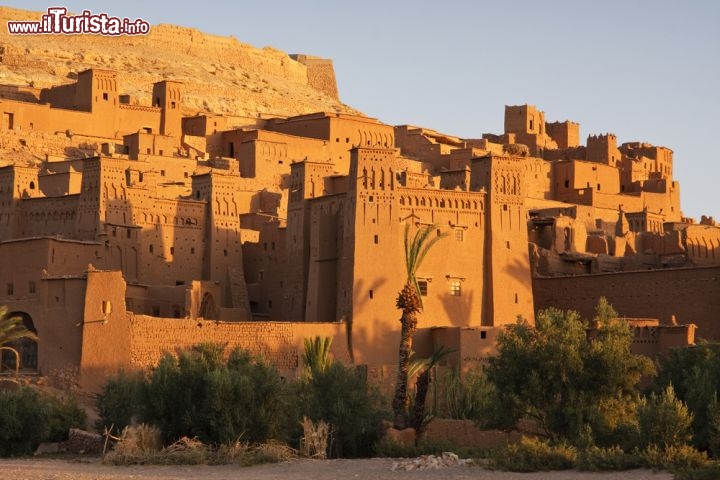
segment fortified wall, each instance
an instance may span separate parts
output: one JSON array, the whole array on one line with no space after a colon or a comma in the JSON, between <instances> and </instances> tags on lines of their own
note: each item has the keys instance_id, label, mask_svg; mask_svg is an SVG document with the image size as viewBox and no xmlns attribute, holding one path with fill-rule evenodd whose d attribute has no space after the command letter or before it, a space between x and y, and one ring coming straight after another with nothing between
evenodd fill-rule
<instances>
[{"instance_id":1,"label":"fortified wall","mask_svg":"<svg viewBox=\"0 0 720 480\"><path fill-rule=\"evenodd\" d=\"M537 309L553 307L576 310L586 319L592 318L599 298L604 296L620 315L628 317L644 317L657 318L664 325L691 323L697 324L697 337L716 340L720 338L720 266L716 266L569 276L548 278L538 277L533 278L533 291Z\"/></svg>"}]
</instances>

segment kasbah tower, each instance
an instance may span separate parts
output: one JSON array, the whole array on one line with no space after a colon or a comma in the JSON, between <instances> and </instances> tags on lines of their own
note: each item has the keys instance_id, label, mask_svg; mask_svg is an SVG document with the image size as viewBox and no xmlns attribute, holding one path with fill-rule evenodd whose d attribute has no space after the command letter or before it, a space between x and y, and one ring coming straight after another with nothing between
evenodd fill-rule
<instances>
[{"instance_id":1,"label":"kasbah tower","mask_svg":"<svg viewBox=\"0 0 720 480\"><path fill-rule=\"evenodd\" d=\"M614 134L592 134L582 144L579 123L550 121L533 105L506 106L504 132L463 138L412 125L391 126L341 106L331 60L265 51L256 67L323 98L321 108L280 113L232 114L212 105L199 109L196 97L211 98L218 88L186 79L157 78L136 88L139 77L94 65L56 83L0 85L0 263L0 301L37 333L40 340L20 342L21 368L48 376L69 375L85 390L97 390L109 373L153 366L163 353L210 341L239 346L264 357L288 375L300 369L303 340L328 335L336 359L364 366L368 379L391 388L396 375L400 322L395 300L406 279L403 240L405 229L433 228L432 235L442 235L416 274L424 305L413 347L419 356L427 356L440 345L453 349L444 365L467 371L494 353L497 333L521 317L533 323L536 309L552 306L577 309L588 320L599 297L604 295L635 327L635 351L649 355L694 342L696 327L704 338L720 338L720 229L711 217L692 220L682 215L671 149L640 142L620 143ZM222 53L228 62L251 64L258 52L231 39L200 34L178 35L180 27L158 26L149 36L132 41L171 54L192 51L204 59ZM23 52L37 40L4 37L0 62L8 69L36 67ZM27 17L29 12L1 9L5 18Z\"/></svg>"}]
</instances>

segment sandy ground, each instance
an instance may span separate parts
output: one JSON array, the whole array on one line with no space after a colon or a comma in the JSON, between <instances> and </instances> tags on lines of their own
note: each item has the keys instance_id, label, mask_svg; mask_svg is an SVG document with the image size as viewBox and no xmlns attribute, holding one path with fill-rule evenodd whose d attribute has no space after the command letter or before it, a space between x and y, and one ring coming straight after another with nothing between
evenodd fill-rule
<instances>
[{"instance_id":1,"label":"sandy ground","mask_svg":"<svg viewBox=\"0 0 720 480\"><path fill-rule=\"evenodd\" d=\"M94 480L98 479L129 480L155 479L160 480L198 479L217 480L336 480L379 480L412 479L444 480L463 479L513 480L517 479L538 480L548 479L557 480L672 480L673 476L667 473L655 473L645 470L605 473L596 473L569 471L522 474L518 473L489 471L478 467L459 466L437 470L411 471L392 471L393 459L338 460L298 460L289 462L248 467L228 466L146 466L119 467L102 465L99 460L81 461L21 459L19 460L0 460L0 479L25 480Z\"/></svg>"}]
</instances>

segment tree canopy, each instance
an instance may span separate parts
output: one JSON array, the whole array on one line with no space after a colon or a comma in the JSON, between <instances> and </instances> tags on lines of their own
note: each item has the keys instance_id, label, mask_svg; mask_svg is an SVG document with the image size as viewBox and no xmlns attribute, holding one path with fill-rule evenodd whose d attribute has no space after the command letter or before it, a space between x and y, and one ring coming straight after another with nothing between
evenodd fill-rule
<instances>
[{"instance_id":1,"label":"tree canopy","mask_svg":"<svg viewBox=\"0 0 720 480\"><path fill-rule=\"evenodd\" d=\"M560 310L552 308L538 312L534 327L521 318L498 336L498 355L489 360L487 376L494 389L495 401L488 423L512 428L521 419L531 419L550 440L565 439L575 441L584 436L605 437L628 423L634 422L639 396L636 386L643 376L653 374L654 368L649 359L631 353L632 331L624 320L619 319L607 302L600 302L594 322L598 327L590 330L577 312Z\"/></svg>"}]
</instances>

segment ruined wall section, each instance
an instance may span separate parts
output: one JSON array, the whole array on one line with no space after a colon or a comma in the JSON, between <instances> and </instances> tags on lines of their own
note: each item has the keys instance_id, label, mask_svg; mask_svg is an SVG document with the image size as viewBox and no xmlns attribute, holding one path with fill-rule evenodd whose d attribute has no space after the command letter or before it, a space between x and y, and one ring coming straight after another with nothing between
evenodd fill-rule
<instances>
[{"instance_id":1,"label":"ruined wall section","mask_svg":"<svg viewBox=\"0 0 720 480\"><path fill-rule=\"evenodd\" d=\"M293 59L307 67L307 81L308 85L324 93L335 100L339 100L337 84L332 60L301 54L289 55Z\"/></svg>"}]
</instances>

